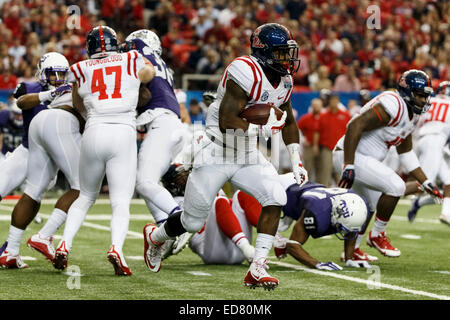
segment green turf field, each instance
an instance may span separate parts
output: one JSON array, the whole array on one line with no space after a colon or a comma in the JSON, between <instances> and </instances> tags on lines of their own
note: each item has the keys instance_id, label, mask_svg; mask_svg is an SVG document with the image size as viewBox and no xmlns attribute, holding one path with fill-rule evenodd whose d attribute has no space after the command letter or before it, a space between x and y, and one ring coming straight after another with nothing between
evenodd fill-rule
<instances>
[{"instance_id":1,"label":"green turf field","mask_svg":"<svg viewBox=\"0 0 450 320\"><path fill-rule=\"evenodd\" d=\"M247 264L230 266L204 265L199 257L188 248L179 254L164 261L161 271L156 274L149 271L143 260L143 247L142 228L151 219L144 204L133 204L131 210L130 232L124 247L126 258L133 273L132 277L117 277L105 256L110 244L109 217L111 211L109 204L96 204L88 214L89 218L76 237L69 259L72 274L79 270L81 277L66 274L54 269L40 254L26 247L26 240L43 226L35 223L31 224L25 234L20 253L30 268L21 270L0 269L0 300L19 299L156 299L232 300L249 299L303 300L352 299L386 300L411 299L450 299L450 228L438 221L440 207L435 205L423 208L419 213L417 221L411 224L406 220L407 205L400 203L388 227L388 234L393 244L403 252L400 258L384 258L364 243L362 247L367 253L380 257L372 273L362 269L345 268L339 272L329 272L306 269L291 257L278 261L271 253L269 273L280 280L280 286L274 291L265 291L261 288L251 290L243 286L243 280L248 268ZM320 261L333 261L341 265L339 258L344 244L334 236L323 239L310 239L304 247ZM9 225L9 217L14 203L4 200L0 205L0 242L6 241ZM42 204L40 212L45 215L51 212L53 204Z\"/></svg>"}]
</instances>

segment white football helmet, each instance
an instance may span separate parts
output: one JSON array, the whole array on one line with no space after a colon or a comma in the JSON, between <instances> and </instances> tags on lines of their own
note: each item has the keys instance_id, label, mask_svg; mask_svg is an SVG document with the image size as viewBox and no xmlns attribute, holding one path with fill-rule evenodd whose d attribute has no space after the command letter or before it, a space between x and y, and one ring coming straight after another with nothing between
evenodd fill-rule
<instances>
[{"instance_id":1,"label":"white football helmet","mask_svg":"<svg viewBox=\"0 0 450 320\"><path fill-rule=\"evenodd\" d=\"M331 221L332 225L336 228L338 232L336 236L341 239L352 239L352 236L356 238L357 232L360 231L366 220L368 215L367 203L357 194L348 192L348 193L341 194L331 197L332 204Z\"/></svg>"},{"instance_id":2,"label":"white football helmet","mask_svg":"<svg viewBox=\"0 0 450 320\"><path fill-rule=\"evenodd\" d=\"M37 71L36 76L41 84L42 85L50 84L49 81L49 72L55 72L57 77L56 82L59 85L65 83L67 80L67 73L69 69L69 64L66 58L62 54L55 52L50 52L43 55L39 60L37 66ZM63 74L63 76L60 75Z\"/></svg>"},{"instance_id":3,"label":"white football helmet","mask_svg":"<svg viewBox=\"0 0 450 320\"><path fill-rule=\"evenodd\" d=\"M137 38L138 39L142 40L149 48L160 56L161 56L162 52L162 49L160 40L158 36L153 32L149 30L145 29L141 29L133 32L124 40L126 41L130 41Z\"/></svg>"}]
</instances>

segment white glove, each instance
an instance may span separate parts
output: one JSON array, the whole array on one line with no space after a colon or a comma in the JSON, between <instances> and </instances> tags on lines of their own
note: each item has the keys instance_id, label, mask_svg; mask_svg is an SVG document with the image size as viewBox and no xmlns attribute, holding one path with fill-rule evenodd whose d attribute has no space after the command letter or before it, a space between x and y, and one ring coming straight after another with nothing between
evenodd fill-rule
<instances>
[{"instance_id":1,"label":"white glove","mask_svg":"<svg viewBox=\"0 0 450 320\"><path fill-rule=\"evenodd\" d=\"M283 113L283 117L279 120L278 120L275 114L275 110L271 107L269 117L267 123L261 127L263 136L267 140L271 137L273 132L276 132L281 131L285 124L285 120L287 116L287 114L285 110Z\"/></svg>"},{"instance_id":2,"label":"white glove","mask_svg":"<svg viewBox=\"0 0 450 320\"><path fill-rule=\"evenodd\" d=\"M189 143L185 145L181 152L181 165L184 170L186 170L186 171L191 169L193 165L193 161L194 155L193 149L194 147L192 143Z\"/></svg>"},{"instance_id":3,"label":"white glove","mask_svg":"<svg viewBox=\"0 0 450 320\"><path fill-rule=\"evenodd\" d=\"M330 271L339 271L343 268L333 262L328 262L326 263L318 263L315 267L317 268L315 269Z\"/></svg>"},{"instance_id":4,"label":"white glove","mask_svg":"<svg viewBox=\"0 0 450 320\"><path fill-rule=\"evenodd\" d=\"M290 157L293 172L296 182L301 186L307 182L309 180L307 171L304 168L300 159L300 145L296 143L292 143L287 146L287 147Z\"/></svg>"},{"instance_id":5,"label":"white glove","mask_svg":"<svg viewBox=\"0 0 450 320\"><path fill-rule=\"evenodd\" d=\"M372 268L372 266L366 261L357 261L349 259L349 260L346 261L346 265L347 267L362 268Z\"/></svg>"}]
</instances>

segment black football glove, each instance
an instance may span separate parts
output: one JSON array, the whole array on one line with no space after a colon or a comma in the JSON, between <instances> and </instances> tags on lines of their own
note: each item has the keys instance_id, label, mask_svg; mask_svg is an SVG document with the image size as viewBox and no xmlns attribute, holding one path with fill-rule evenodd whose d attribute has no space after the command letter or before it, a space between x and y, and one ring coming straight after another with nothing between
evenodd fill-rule
<instances>
[{"instance_id":1,"label":"black football glove","mask_svg":"<svg viewBox=\"0 0 450 320\"><path fill-rule=\"evenodd\" d=\"M354 165L352 164L347 164L349 165L345 165L338 186L342 188L346 188L348 189L352 187L355 177L355 172Z\"/></svg>"}]
</instances>

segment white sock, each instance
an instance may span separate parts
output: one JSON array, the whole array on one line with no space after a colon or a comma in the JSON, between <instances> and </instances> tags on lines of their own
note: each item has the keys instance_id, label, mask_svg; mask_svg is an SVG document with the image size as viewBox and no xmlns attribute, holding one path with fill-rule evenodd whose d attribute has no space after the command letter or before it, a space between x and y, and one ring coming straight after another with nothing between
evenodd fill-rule
<instances>
[{"instance_id":1,"label":"white sock","mask_svg":"<svg viewBox=\"0 0 450 320\"><path fill-rule=\"evenodd\" d=\"M450 217L450 197L445 197L443 200L441 212L441 214L447 217Z\"/></svg>"},{"instance_id":2,"label":"white sock","mask_svg":"<svg viewBox=\"0 0 450 320\"><path fill-rule=\"evenodd\" d=\"M380 233L385 232L388 221L381 220L377 217L375 217L375 219L372 231L371 232L372 237L375 237L379 235Z\"/></svg>"},{"instance_id":3,"label":"white sock","mask_svg":"<svg viewBox=\"0 0 450 320\"><path fill-rule=\"evenodd\" d=\"M425 205L435 204L433 197L429 195L425 195L425 196L420 197L418 203L419 207L421 207Z\"/></svg>"},{"instance_id":4,"label":"white sock","mask_svg":"<svg viewBox=\"0 0 450 320\"><path fill-rule=\"evenodd\" d=\"M129 209L129 205L120 204L122 205L118 205L112 206L112 216L110 225L111 229L111 237L112 245L114 245L119 254L122 254L122 248L128 231L130 215Z\"/></svg>"},{"instance_id":5,"label":"white sock","mask_svg":"<svg viewBox=\"0 0 450 320\"><path fill-rule=\"evenodd\" d=\"M156 229L151 235L151 239L152 241L161 243L165 241L173 238L168 236L165 230L165 223L167 222L164 222L161 226Z\"/></svg>"},{"instance_id":6,"label":"white sock","mask_svg":"<svg viewBox=\"0 0 450 320\"><path fill-rule=\"evenodd\" d=\"M90 207L94 204L95 200L90 200L86 197L81 195L75 201L70 208L68 212L62 241L65 241L67 250L71 250L73 240L76 234L83 223L85 219L87 213Z\"/></svg>"},{"instance_id":7,"label":"white sock","mask_svg":"<svg viewBox=\"0 0 450 320\"><path fill-rule=\"evenodd\" d=\"M247 238L243 232L240 232L233 236L233 237L231 240L234 242L237 247L241 249L244 245L245 246L249 244L249 242Z\"/></svg>"},{"instance_id":8,"label":"white sock","mask_svg":"<svg viewBox=\"0 0 450 320\"><path fill-rule=\"evenodd\" d=\"M256 240L254 261L258 261L260 259L266 259L272 247L273 243L275 237L272 235L260 233L258 233L257 236Z\"/></svg>"},{"instance_id":9,"label":"white sock","mask_svg":"<svg viewBox=\"0 0 450 320\"><path fill-rule=\"evenodd\" d=\"M52 213L50 217L39 233L41 237L46 238L54 235L60 227L65 222L67 217L67 213L60 209L56 208L55 208Z\"/></svg>"},{"instance_id":10,"label":"white sock","mask_svg":"<svg viewBox=\"0 0 450 320\"><path fill-rule=\"evenodd\" d=\"M20 229L11 225L9 230L8 243L7 248L4 250L7 251L12 255L18 255L19 253L20 244L25 230Z\"/></svg>"},{"instance_id":11,"label":"white sock","mask_svg":"<svg viewBox=\"0 0 450 320\"><path fill-rule=\"evenodd\" d=\"M355 249L359 248L362 241L364 237L364 234L358 233L358 235L356 239L355 245Z\"/></svg>"}]
</instances>

